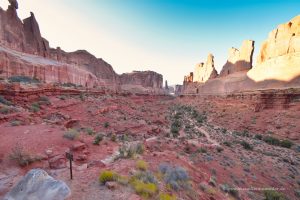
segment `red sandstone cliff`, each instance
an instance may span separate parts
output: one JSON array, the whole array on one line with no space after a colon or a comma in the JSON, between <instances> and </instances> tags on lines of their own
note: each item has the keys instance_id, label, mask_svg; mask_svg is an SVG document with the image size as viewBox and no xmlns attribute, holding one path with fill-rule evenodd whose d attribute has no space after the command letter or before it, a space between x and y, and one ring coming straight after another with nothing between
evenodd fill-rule
<instances>
[{"instance_id":1,"label":"red sandstone cliff","mask_svg":"<svg viewBox=\"0 0 300 200\"><path fill-rule=\"evenodd\" d=\"M68 53L58 48L54 49L49 47L49 42L41 36L41 34L38 23L33 13L27 18L21 21L17 14L18 4L16 0L9 0L10 4L6 11L0 8L0 77L7 78L11 76L22 75L38 79L47 83L73 83L79 85L90 87L105 86L115 90L120 89L120 84L133 85L150 88L159 89L162 81L162 76L156 73L144 72L135 72L134 74L120 75L116 74L112 66L100 58L97 58L85 50L80 50ZM142 81L146 78L146 82Z\"/></svg>"}]
</instances>

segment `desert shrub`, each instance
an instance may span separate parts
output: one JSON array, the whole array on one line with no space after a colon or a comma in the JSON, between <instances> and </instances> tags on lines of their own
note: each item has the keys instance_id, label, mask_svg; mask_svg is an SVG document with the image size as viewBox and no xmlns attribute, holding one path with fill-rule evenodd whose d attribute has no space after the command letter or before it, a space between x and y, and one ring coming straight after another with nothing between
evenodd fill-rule
<instances>
[{"instance_id":1,"label":"desert shrub","mask_svg":"<svg viewBox=\"0 0 300 200\"><path fill-rule=\"evenodd\" d=\"M135 192L144 198L146 198L153 197L157 192L158 191L157 186L153 183L145 183L139 180L135 180L131 182L132 187L134 188Z\"/></svg>"},{"instance_id":2,"label":"desert shrub","mask_svg":"<svg viewBox=\"0 0 300 200\"><path fill-rule=\"evenodd\" d=\"M263 140L261 139L263 138L261 134L256 134L254 138L259 140Z\"/></svg>"},{"instance_id":3,"label":"desert shrub","mask_svg":"<svg viewBox=\"0 0 300 200\"><path fill-rule=\"evenodd\" d=\"M207 115L206 117L205 113L201 114L198 114L197 118L196 119L197 122L201 124L205 122L207 119Z\"/></svg>"},{"instance_id":4,"label":"desert shrub","mask_svg":"<svg viewBox=\"0 0 300 200\"><path fill-rule=\"evenodd\" d=\"M13 77L9 77L8 80L10 82L26 83L39 83L40 81L38 79L29 77L27 76L11 76Z\"/></svg>"},{"instance_id":5,"label":"desert shrub","mask_svg":"<svg viewBox=\"0 0 300 200\"><path fill-rule=\"evenodd\" d=\"M179 135L179 131L181 127L181 124L179 120L176 119L172 122L171 127L171 132L175 138L176 137Z\"/></svg>"},{"instance_id":6,"label":"desert shrub","mask_svg":"<svg viewBox=\"0 0 300 200\"><path fill-rule=\"evenodd\" d=\"M7 106L12 105L12 102L9 101L2 96L0 96L0 103L4 104L5 105L9 105Z\"/></svg>"},{"instance_id":7,"label":"desert shrub","mask_svg":"<svg viewBox=\"0 0 300 200\"><path fill-rule=\"evenodd\" d=\"M225 134L227 133L227 129L223 128L222 127L221 131L224 135Z\"/></svg>"},{"instance_id":8,"label":"desert shrub","mask_svg":"<svg viewBox=\"0 0 300 200\"><path fill-rule=\"evenodd\" d=\"M280 142L280 146L286 148L291 148L293 144L294 143L289 140L285 139Z\"/></svg>"},{"instance_id":9,"label":"desert shrub","mask_svg":"<svg viewBox=\"0 0 300 200\"><path fill-rule=\"evenodd\" d=\"M126 176L124 176L118 175L116 180L119 184L124 185L128 185L129 182L129 178Z\"/></svg>"},{"instance_id":10,"label":"desert shrub","mask_svg":"<svg viewBox=\"0 0 300 200\"><path fill-rule=\"evenodd\" d=\"M140 171L137 173L133 175L135 176L131 177L131 182L135 180L136 179L141 181L145 183L150 183L157 184L158 182L156 178L152 172L150 171Z\"/></svg>"},{"instance_id":11,"label":"desert shrub","mask_svg":"<svg viewBox=\"0 0 300 200\"><path fill-rule=\"evenodd\" d=\"M144 152L144 145L140 143L139 142L136 146L136 153L139 154L143 154Z\"/></svg>"},{"instance_id":12,"label":"desert shrub","mask_svg":"<svg viewBox=\"0 0 300 200\"><path fill-rule=\"evenodd\" d=\"M89 127L88 127L84 129L87 134L90 135L94 135L95 133L93 129Z\"/></svg>"},{"instance_id":13,"label":"desert shrub","mask_svg":"<svg viewBox=\"0 0 300 200\"><path fill-rule=\"evenodd\" d=\"M38 157L30 155L28 152L26 152L19 144L12 149L12 151L9 156L10 159L15 161L22 167L27 166L32 163L36 161L38 161L41 159Z\"/></svg>"},{"instance_id":14,"label":"desert shrub","mask_svg":"<svg viewBox=\"0 0 300 200\"><path fill-rule=\"evenodd\" d=\"M43 104L50 105L51 104L49 98L46 96L41 96L40 98L39 96L38 102L41 106Z\"/></svg>"},{"instance_id":15,"label":"desert shrub","mask_svg":"<svg viewBox=\"0 0 300 200\"><path fill-rule=\"evenodd\" d=\"M147 162L146 162L143 160L138 160L136 163L136 168L140 170L145 171L147 170L148 166Z\"/></svg>"},{"instance_id":16,"label":"desert shrub","mask_svg":"<svg viewBox=\"0 0 300 200\"><path fill-rule=\"evenodd\" d=\"M176 200L176 198L177 200L176 195L172 195L165 193L161 193L159 196L159 200Z\"/></svg>"},{"instance_id":17,"label":"desert shrub","mask_svg":"<svg viewBox=\"0 0 300 200\"><path fill-rule=\"evenodd\" d=\"M105 122L104 125L105 128L108 128L109 126L109 122Z\"/></svg>"},{"instance_id":18,"label":"desert shrub","mask_svg":"<svg viewBox=\"0 0 300 200\"><path fill-rule=\"evenodd\" d=\"M163 172L165 183L171 187L172 189L176 191L180 189L185 188L189 185L188 180L189 182L189 177L187 171L183 168L178 166L174 167L167 164L163 164L159 166L159 169L162 174Z\"/></svg>"},{"instance_id":19,"label":"desert shrub","mask_svg":"<svg viewBox=\"0 0 300 200\"><path fill-rule=\"evenodd\" d=\"M117 175L114 171L109 170L105 170L103 171L102 171L99 177L99 181L100 183L105 184L107 182L112 181L116 181L118 176Z\"/></svg>"},{"instance_id":20,"label":"desert shrub","mask_svg":"<svg viewBox=\"0 0 300 200\"><path fill-rule=\"evenodd\" d=\"M243 149L249 150L253 150L253 146L251 146L248 142L244 141L243 142L242 140L240 144L245 148Z\"/></svg>"},{"instance_id":21,"label":"desert shrub","mask_svg":"<svg viewBox=\"0 0 300 200\"><path fill-rule=\"evenodd\" d=\"M111 134L111 141L116 142L117 141L117 137L116 134Z\"/></svg>"},{"instance_id":22,"label":"desert shrub","mask_svg":"<svg viewBox=\"0 0 300 200\"><path fill-rule=\"evenodd\" d=\"M10 111L9 107L5 107L7 106L3 107L0 109L0 113L2 114L6 114L10 113Z\"/></svg>"},{"instance_id":23,"label":"desert shrub","mask_svg":"<svg viewBox=\"0 0 300 200\"><path fill-rule=\"evenodd\" d=\"M33 103L32 102L30 109L31 112L36 112L40 111L40 104L37 102Z\"/></svg>"},{"instance_id":24,"label":"desert shrub","mask_svg":"<svg viewBox=\"0 0 300 200\"><path fill-rule=\"evenodd\" d=\"M124 144L119 148L120 156L118 157L123 158L131 158L133 157L137 154L143 154L144 150L144 145L142 143L138 143L136 144Z\"/></svg>"},{"instance_id":25,"label":"desert shrub","mask_svg":"<svg viewBox=\"0 0 300 200\"><path fill-rule=\"evenodd\" d=\"M94 139L93 145L94 144L95 145L99 145L99 144L103 139L103 135L101 134L97 134Z\"/></svg>"},{"instance_id":26,"label":"desert shrub","mask_svg":"<svg viewBox=\"0 0 300 200\"><path fill-rule=\"evenodd\" d=\"M280 140L271 136L265 136L263 139L263 141L271 145L276 145L277 147L280 143Z\"/></svg>"},{"instance_id":27,"label":"desert shrub","mask_svg":"<svg viewBox=\"0 0 300 200\"><path fill-rule=\"evenodd\" d=\"M200 147L199 150L198 148L196 152L199 153L207 153L207 150L204 148Z\"/></svg>"},{"instance_id":28,"label":"desert shrub","mask_svg":"<svg viewBox=\"0 0 300 200\"><path fill-rule=\"evenodd\" d=\"M10 122L11 126L18 126L22 124L22 122L18 120L13 120Z\"/></svg>"},{"instance_id":29,"label":"desert shrub","mask_svg":"<svg viewBox=\"0 0 300 200\"><path fill-rule=\"evenodd\" d=\"M278 192L274 190L268 190L264 191L265 200L286 200L285 196L281 193Z\"/></svg>"},{"instance_id":30,"label":"desert shrub","mask_svg":"<svg viewBox=\"0 0 300 200\"><path fill-rule=\"evenodd\" d=\"M64 133L63 137L70 140L74 140L78 138L79 136L79 132L77 130L73 129L69 129L68 131Z\"/></svg>"}]
</instances>

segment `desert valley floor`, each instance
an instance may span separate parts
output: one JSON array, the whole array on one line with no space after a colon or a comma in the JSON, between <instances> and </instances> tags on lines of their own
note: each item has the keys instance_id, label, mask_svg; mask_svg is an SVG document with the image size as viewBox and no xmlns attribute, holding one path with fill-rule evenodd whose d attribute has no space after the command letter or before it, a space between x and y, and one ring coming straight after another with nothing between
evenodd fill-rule
<instances>
[{"instance_id":1,"label":"desert valley floor","mask_svg":"<svg viewBox=\"0 0 300 200\"><path fill-rule=\"evenodd\" d=\"M13 102L1 97L2 102L10 105L2 107L0 117L0 136L1 140L0 151L0 197L10 190L30 168L42 168L55 178L66 182L72 192L70 199L141 199L135 193L130 182L133 177L140 176L156 184L161 193L175 194L180 199L264 199L264 193L254 188L275 188L289 199L296 199L299 192L300 177L299 172L300 159L299 154L300 108L299 99L289 103L288 107L280 104L258 109L258 105L247 99L225 97L213 98L190 98L189 96L177 97L166 95L91 94L87 93L73 94L45 94L31 95L27 98L15 96ZM99 184L99 174L105 170L111 170L122 178L109 186ZM183 170L185 176L181 179L167 180L164 173L164 168ZM70 180L68 164L64 154L71 149L74 155L73 170L74 179ZM25 152L31 159L10 158ZM227 188L241 188L241 190L231 190ZM278 141L274 138L283 138Z\"/></svg>"}]
</instances>

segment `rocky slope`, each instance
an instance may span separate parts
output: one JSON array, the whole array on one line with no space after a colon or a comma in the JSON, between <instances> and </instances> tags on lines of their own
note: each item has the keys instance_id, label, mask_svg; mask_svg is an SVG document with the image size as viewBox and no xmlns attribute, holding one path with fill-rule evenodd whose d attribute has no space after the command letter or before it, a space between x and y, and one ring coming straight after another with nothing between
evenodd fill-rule
<instances>
[{"instance_id":1,"label":"rocky slope","mask_svg":"<svg viewBox=\"0 0 300 200\"><path fill-rule=\"evenodd\" d=\"M42 37L38 23L33 13L27 18L21 21L17 14L18 4L16 0L10 0L10 5L6 11L0 8L0 55L0 77L7 78L20 75L35 78L47 83L71 83L88 87L94 87L103 86L116 91L120 89L121 79L124 80L124 76L119 76L114 70L111 65L106 62L101 58L97 58L85 50L80 50L73 52L65 52L58 47L55 49L50 47L48 41ZM157 78L155 73L145 72L136 73L126 75L126 85L130 84L139 87L153 87L153 90L159 90L161 86L161 82ZM149 82L144 84L140 80L145 77L145 73L150 81L157 81L152 83Z\"/></svg>"}]
</instances>

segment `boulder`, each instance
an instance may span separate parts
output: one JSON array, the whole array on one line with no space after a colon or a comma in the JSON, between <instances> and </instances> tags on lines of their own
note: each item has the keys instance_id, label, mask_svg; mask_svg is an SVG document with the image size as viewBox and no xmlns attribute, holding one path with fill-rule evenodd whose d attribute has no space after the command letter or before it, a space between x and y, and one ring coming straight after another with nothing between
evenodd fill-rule
<instances>
[{"instance_id":1,"label":"boulder","mask_svg":"<svg viewBox=\"0 0 300 200\"><path fill-rule=\"evenodd\" d=\"M47 200L63 200L67 198L71 193L70 189L64 182L56 180L52 177L47 174L48 173L41 169L31 169L19 182L4 198L4 200L32 200L36 199L36 200L40 199Z\"/></svg>"},{"instance_id":2,"label":"boulder","mask_svg":"<svg viewBox=\"0 0 300 200\"><path fill-rule=\"evenodd\" d=\"M254 49L254 41L250 40L244 40L241 47L239 51L238 49L232 47L229 51L229 55L228 59L226 63L223 67L220 73L220 76L223 77L233 73L243 71L247 71L251 69L252 67L252 60Z\"/></svg>"}]
</instances>

